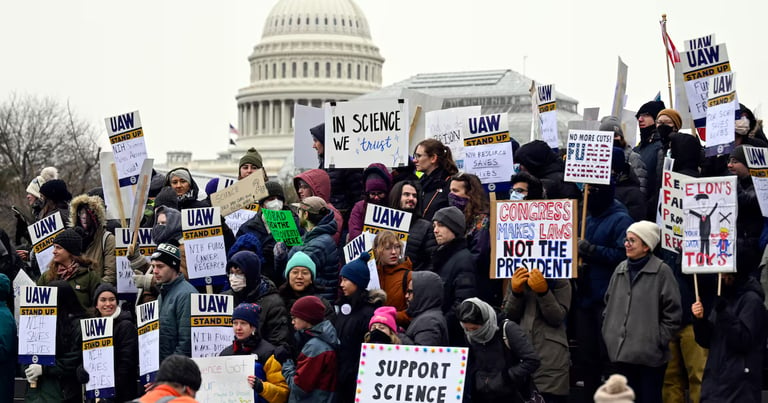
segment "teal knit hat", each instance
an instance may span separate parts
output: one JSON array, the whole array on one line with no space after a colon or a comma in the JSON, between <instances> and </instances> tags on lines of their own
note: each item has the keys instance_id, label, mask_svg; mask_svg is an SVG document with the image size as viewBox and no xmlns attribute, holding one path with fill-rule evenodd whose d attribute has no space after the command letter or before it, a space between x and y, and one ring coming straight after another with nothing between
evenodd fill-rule
<instances>
[{"instance_id":1,"label":"teal knit hat","mask_svg":"<svg viewBox=\"0 0 768 403\"><path fill-rule=\"evenodd\" d=\"M309 255L301 251L296 253L291 257L287 263L286 268L284 272L284 276L287 280L288 275L292 268L297 267L306 267L310 271L312 280L314 281L316 274L316 265Z\"/></svg>"}]
</instances>

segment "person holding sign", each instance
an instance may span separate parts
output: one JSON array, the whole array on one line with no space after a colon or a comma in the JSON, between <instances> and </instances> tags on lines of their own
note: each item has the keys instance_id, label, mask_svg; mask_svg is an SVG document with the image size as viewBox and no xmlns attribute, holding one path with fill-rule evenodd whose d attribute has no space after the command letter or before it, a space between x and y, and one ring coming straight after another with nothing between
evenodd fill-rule
<instances>
[{"instance_id":1,"label":"person holding sign","mask_svg":"<svg viewBox=\"0 0 768 403\"><path fill-rule=\"evenodd\" d=\"M626 376L637 395L637 402L658 402L662 400L662 388L666 365L669 358L668 344L680 327L682 313L679 288L670 267L652 253L660 240L660 229L656 224L648 221L641 221L631 225L627 230L624 242L627 259L618 266L612 276L605 298L606 303L602 332L609 359L617 372Z\"/></svg>"},{"instance_id":2,"label":"person holding sign","mask_svg":"<svg viewBox=\"0 0 768 403\"><path fill-rule=\"evenodd\" d=\"M431 220L434 214L440 209L448 206L449 181L450 177L459 171L453 159L451 149L435 139L426 139L418 143L413 155L416 170L425 174L420 178L421 190L419 197L419 204L417 210L420 216L427 220Z\"/></svg>"},{"instance_id":3,"label":"person holding sign","mask_svg":"<svg viewBox=\"0 0 768 403\"><path fill-rule=\"evenodd\" d=\"M83 249L83 254L93 261L92 269L100 276L102 282L116 285L116 270L115 237L106 230L106 212L102 199L97 196L89 196L84 194L76 197L71 201L69 214L70 220L74 227L79 227L84 230Z\"/></svg>"},{"instance_id":4,"label":"person holding sign","mask_svg":"<svg viewBox=\"0 0 768 403\"><path fill-rule=\"evenodd\" d=\"M324 170L320 169L312 169L304 172L296 176L293 181L297 194L302 202L307 197L315 196L324 200L328 209L333 212L336 225L336 231L333 235L334 242L338 245L341 239L342 230L345 224L342 214L331 201L330 195L332 190L330 178Z\"/></svg>"},{"instance_id":5,"label":"person holding sign","mask_svg":"<svg viewBox=\"0 0 768 403\"><path fill-rule=\"evenodd\" d=\"M314 281L316 274L316 266L313 260L305 252L297 252L291 257L286 266L284 274L287 281L279 287L279 294L282 298L286 307L289 311L297 300L305 296L316 295L317 291L314 285ZM332 321L335 319L335 312L330 302L324 298L318 297L326 307L325 318Z\"/></svg>"},{"instance_id":6,"label":"person holding sign","mask_svg":"<svg viewBox=\"0 0 768 403\"><path fill-rule=\"evenodd\" d=\"M35 388L29 387L25 396L25 402L35 402L46 403L50 402L79 403L83 401L82 388L76 376L76 369L82 365L82 337L80 321L85 315L85 311L80 304L74 290L67 281L55 280L46 285L57 288L57 305L55 366L43 366L39 364L30 364L24 368L24 373L28 382L37 384Z\"/></svg>"},{"instance_id":7,"label":"person holding sign","mask_svg":"<svg viewBox=\"0 0 768 403\"><path fill-rule=\"evenodd\" d=\"M17 327L13 315L6 302L12 295L11 288L11 280L4 274L0 273L0 401L11 402L14 397L14 378L16 366L17 354Z\"/></svg>"},{"instance_id":8,"label":"person holding sign","mask_svg":"<svg viewBox=\"0 0 768 403\"><path fill-rule=\"evenodd\" d=\"M164 186L170 186L174 191L176 195L179 210L193 208L210 207L205 203L198 200L199 188L188 169L183 167L171 169L167 174Z\"/></svg>"},{"instance_id":9,"label":"person holding sign","mask_svg":"<svg viewBox=\"0 0 768 403\"><path fill-rule=\"evenodd\" d=\"M373 252L376 257L376 263L379 281L382 290L386 292L387 296L386 305L393 307L397 310L397 322L402 326L407 326L409 319L405 311L407 306L406 302L405 293L408 277L411 272L411 263L409 259L402 256L402 243L394 232L388 230L384 230L377 233L373 243Z\"/></svg>"},{"instance_id":10,"label":"person holding sign","mask_svg":"<svg viewBox=\"0 0 768 403\"><path fill-rule=\"evenodd\" d=\"M355 203L350 214L348 226L349 230L347 240L351 241L361 234L363 229L366 211L368 204L385 205L392 185L392 177L389 171L383 164L376 163L368 166L363 173L365 190L363 199Z\"/></svg>"},{"instance_id":11,"label":"person holding sign","mask_svg":"<svg viewBox=\"0 0 768 403\"><path fill-rule=\"evenodd\" d=\"M420 217L417 210L418 198L420 193L418 181L409 179L405 179L396 183L391 190L389 200L389 207L413 214L410 223L405 253L411 261L414 270L431 270L431 262L429 258L437 246L435 240L431 222Z\"/></svg>"},{"instance_id":12,"label":"person holding sign","mask_svg":"<svg viewBox=\"0 0 768 403\"><path fill-rule=\"evenodd\" d=\"M737 240L737 252L747 257L744 261L747 266L755 269L753 276L759 279L760 273L756 270L760 260L760 252L759 241L763 227L763 222L759 219L762 215L754 185L747 163L744 146L740 145L731 152L728 164L728 169L731 174L738 176L737 189L738 214L736 218Z\"/></svg>"},{"instance_id":13,"label":"person holding sign","mask_svg":"<svg viewBox=\"0 0 768 403\"><path fill-rule=\"evenodd\" d=\"M238 180L241 180L256 171L263 168L263 161L262 157L255 147L251 147L246 152L239 160L238 176ZM264 181L268 183L269 179L265 169L264 172Z\"/></svg>"},{"instance_id":14,"label":"person holding sign","mask_svg":"<svg viewBox=\"0 0 768 403\"><path fill-rule=\"evenodd\" d=\"M173 354L191 355L191 300L190 295L198 291L180 274L181 258L179 247L171 243L163 243L158 245L156 250L151 257L151 264L153 268L154 277L160 289L159 299L160 357L161 361Z\"/></svg>"},{"instance_id":15,"label":"person holding sign","mask_svg":"<svg viewBox=\"0 0 768 403\"><path fill-rule=\"evenodd\" d=\"M449 346L447 323L442 311L443 299L443 282L439 275L430 271L419 271L411 273L406 292L408 306L406 313L412 318L405 332L398 335L404 344L411 345L438 346Z\"/></svg>"},{"instance_id":16,"label":"person holding sign","mask_svg":"<svg viewBox=\"0 0 768 403\"><path fill-rule=\"evenodd\" d=\"M101 282L98 274L91 270L93 261L82 255L83 235L83 228L68 228L57 235L54 241L53 258L49 265L49 269L37 281L38 286L47 286L51 281L60 280L67 281L75 292L79 303L83 310L92 306L91 294Z\"/></svg>"},{"instance_id":17,"label":"person holding sign","mask_svg":"<svg viewBox=\"0 0 768 403\"><path fill-rule=\"evenodd\" d=\"M254 376L248 376L247 380L254 392L254 401L268 403L285 403L288 397L288 386L282 374L282 366L274 357L276 347L262 338L259 330L260 324L261 307L254 303L240 303L234 310L232 316L232 326L235 338L232 345L220 352L219 356L242 355L254 355Z\"/></svg>"}]
</instances>

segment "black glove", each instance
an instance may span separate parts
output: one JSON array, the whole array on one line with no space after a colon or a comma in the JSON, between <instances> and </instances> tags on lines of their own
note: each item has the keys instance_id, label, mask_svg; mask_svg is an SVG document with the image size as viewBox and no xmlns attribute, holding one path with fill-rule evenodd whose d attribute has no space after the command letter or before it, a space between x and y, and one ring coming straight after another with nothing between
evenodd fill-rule
<instances>
[{"instance_id":1,"label":"black glove","mask_svg":"<svg viewBox=\"0 0 768 403\"><path fill-rule=\"evenodd\" d=\"M578 242L578 252L580 257L591 257L594 252L596 248L596 246L591 244L590 242L584 239L580 239Z\"/></svg>"},{"instance_id":2,"label":"black glove","mask_svg":"<svg viewBox=\"0 0 768 403\"><path fill-rule=\"evenodd\" d=\"M259 394L263 391L264 388L263 383L261 379L257 377L255 377L253 388L256 393Z\"/></svg>"},{"instance_id":3,"label":"black glove","mask_svg":"<svg viewBox=\"0 0 768 403\"><path fill-rule=\"evenodd\" d=\"M89 374L82 365L81 365L77 367L76 372L76 377L79 383L82 384L86 384L89 382L90 378Z\"/></svg>"},{"instance_id":4,"label":"black glove","mask_svg":"<svg viewBox=\"0 0 768 403\"><path fill-rule=\"evenodd\" d=\"M274 357L276 361L277 361L282 365L289 359L291 358L289 353L285 347L284 346L280 346L275 349L275 350L273 354Z\"/></svg>"}]
</instances>

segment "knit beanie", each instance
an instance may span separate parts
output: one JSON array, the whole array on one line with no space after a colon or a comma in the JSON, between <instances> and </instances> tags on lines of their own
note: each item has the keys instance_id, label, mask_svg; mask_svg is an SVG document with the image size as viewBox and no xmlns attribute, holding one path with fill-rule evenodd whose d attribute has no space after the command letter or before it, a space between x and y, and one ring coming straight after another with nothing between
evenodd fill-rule
<instances>
[{"instance_id":1,"label":"knit beanie","mask_svg":"<svg viewBox=\"0 0 768 403\"><path fill-rule=\"evenodd\" d=\"M253 328L259 328L261 308L258 304L252 303L240 303L234 310L232 316L232 321L239 319L249 323Z\"/></svg>"},{"instance_id":2,"label":"knit beanie","mask_svg":"<svg viewBox=\"0 0 768 403\"><path fill-rule=\"evenodd\" d=\"M63 180L57 179L52 180L48 181L41 185L40 190L40 194L47 199L52 201L56 203L63 202L68 202L72 199L72 195L68 190L66 184Z\"/></svg>"},{"instance_id":3,"label":"knit beanie","mask_svg":"<svg viewBox=\"0 0 768 403\"><path fill-rule=\"evenodd\" d=\"M547 167L559 160L549 145L545 142L541 140L534 140L523 145L514 153L514 162L518 163L525 167L533 176L540 177Z\"/></svg>"},{"instance_id":4,"label":"knit beanie","mask_svg":"<svg viewBox=\"0 0 768 403\"><path fill-rule=\"evenodd\" d=\"M729 157L735 159L745 165L747 165L746 157L745 154L744 147L743 145L739 145L732 150Z\"/></svg>"},{"instance_id":5,"label":"knit beanie","mask_svg":"<svg viewBox=\"0 0 768 403\"><path fill-rule=\"evenodd\" d=\"M661 110L657 115L656 119L663 115L669 117L673 122L677 130L680 130L682 126L682 119L680 115L676 110L669 108Z\"/></svg>"},{"instance_id":6,"label":"knit beanie","mask_svg":"<svg viewBox=\"0 0 768 403\"><path fill-rule=\"evenodd\" d=\"M58 172L57 168L53 167L46 167L41 170L40 175L34 178L29 184L26 190L27 193L31 194L37 198L41 198L40 188L44 183L51 180L58 179Z\"/></svg>"},{"instance_id":7,"label":"knit beanie","mask_svg":"<svg viewBox=\"0 0 768 403\"><path fill-rule=\"evenodd\" d=\"M202 382L200 370L196 362L190 358L182 355L174 354L164 359L161 364L157 373L156 382L174 383L189 387L195 391L199 390Z\"/></svg>"},{"instance_id":8,"label":"knit beanie","mask_svg":"<svg viewBox=\"0 0 768 403\"><path fill-rule=\"evenodd\" d=\"M181 270L180 269L181 255L178 247L172 244L168 243L162 243L157 246L156 251L152 254L150 259L154 261L155 260L162 262L171 267L177 271Z\"/></svg>"},{"instance_id":9,"label":"knit beanie","mask_svg":"<svg viewBox=\"0 0 768 403\"><path fill-rule=\"evenodd\" d=\"M239 162L238 169L247 163L251 164L257 168L263 168L263 160L260 154L255 148L251 147L247 151L241 158Z\"/></svg>"},{"instance_id":10,"label":"knit beanie","mask_svg":"<svg viewBox=\"0 0 768 403\"><path fill-rule=\"evenodd\" d=\"M627 384L627 379L623 375L617 374L613 374L608 379L595 393L594 398L595 403L630 403L634 402L635 396L634 392Z\"/></svg>"},{"instance_id":11,"label":"knit beanie","mask_svg":"<svg viewBox=\"0 0 768 403\"><path fill-rule=\"evenodd\" d=\"M389 327L393 332L397 332L396 316L397 312L395 308L391 306L383 306L376 309L371 319L370 319L368 328L370 329L374 323L382 323Z\"/></svg>"},{"instance_id":12,"label":"knit beanie","mask_svg":"<svg viewBox=\"0 0 768 403\"><path fill-rule=\"evenodd\" d=\"M219 178L214 178L209 180L205 187L205 193L209 196L214 193L216 193L218 186L219 182Z\"/></svg>"},{"instance_id":13,"label":"knit beanie","mask_svg":"<svg viewBox=\"0 0 768 403\"><path fill-rule=\"evenodd\" d=\"M290 310L291 316L301 319L309 323L313 326L323 321L325 317L325 312L326 308L322 301L317 296L305 296L298 299L293 305Z\"/></svg>"},{"instance_id":14,"label":"knit beanie","mask_svg":"<svg viewBox=\"0 0 768 403\"><path fill-rule=\"evenodd\" d=\"M310 271L312 280L314 281L316 274L316 265L309 255L303 252L299 251L292 256L288 261L284 273L284 277L287 279L290 272L293 268L298 267L305 267Z\"/></svg>"},{"instance_id":15,"label":"knit beanie","mask_svg":"<svg viewBox=\"0 0 768 403\"><path fill-rule=\"evenodd\" d=\"M605 116L601 121L599 128L600 131L609 131L614 133L615 135L624 136L620 121L617 117L613 116Z\"/></svg>"},{"instance_id":16,"label":"knit beanie","mask_svg":"<svg viewBox=\"0 0 768 403\"><path fill-rule=\"evenodd\" d=\"M69 252L72 256L79 256L82 254L83 240L82 228L78 227L74 228L68 228L61 232L54 238L53 243L57 244Z\"/></svg>"},{"instance_id":17,"label":"knit beanie","mask_svg":"<svg viewBox=\"0 0 768 403\"><path fill-rule=\"evenodd\" d=\"M658 245L660 238L660 230L657 224L652 222L643 220L630 225L627 229L627 233L631 232L635 234L652 250Z\"/></svg>"},{"instance_id":18,"label":"knit beanie","mask_svg":"<svg viewBox=\"0 0 768 403\"><path fill-rule=\"evenodd\" d=\"M178 177L182 179L191 184L192 182L192 178L190 173L187 169L183 168L177 168L171 171L170 171L167 177L169 184L173 177Z\"/></svg>"},{"instance_id":19,"label":"knit beanie","mask_svg":"<svg viewBox=\"0 0 768 403\"><path fill-rule=\"evenodd\" d=\"M268 198L272 197L276 197L281 201L285 202L285 198L284 191L282 187L279 182L275 181L269 181L265 183L268 193L267 197L262 198L259 202L261 204Z\"/></svg>"},{"instance_id":20,"label":"knit beanie","mask_svg":"<svg viewBox=\"0 0 768 403\"><path fill-rule=\"evenodd\" d=\"M650 101L641 106L634 117L639 118L643 114L647 114L654 118L655 120L659 112L665 109L665 105L663 101Z\"/></svg>"},{"instance_id":21,"label":"knit beanie","mask_svg":"<svg viewBox=\"0 0 768 403\"><path fill-rule=\"evenodd\" d=\"M178 199L175 192L172 187L168 186L164 186L157 195L154 200L154 205L155 209L161 206L169 207L178 210Z\"/></svg>"},{"instance_id":22,"label":"knit beanie","mask_svg":"<svg viewBox=\"0 0 768 403\"><path fill-rule=\"evenodd\" d=\"M116 298L118 295L117 289L112 285L108 283L100 283L96 289L93 295L93 306L96 306L99 297L102 293L107 292L111 292Z\"/></svg>"},{"instance_id":23,"label":"knit beanie","mask_svg":"<svg viewBox=\"0 0 768 403\"><path fill-rule=\"evenodd\" d=\"M387 181L379 175L374 173L372 173L367 176L365 183L365 192L378 191L387 193L389 190Z\"/></svg>"},{"instance_id":24,"label":"knit beanie","mask_svg":"<svg viewBox=\"0 0 768 403\"><path fill-rule=\"evenodd\" d=\"M439 210L434 214L432 221L438 222L447 227L455 234L457 238L462 238L465 236L466 226L465 216L457 207L452 206L446 207Z\"/></svg>"},{"instance_id":25,"label":"knit beanie","mask_svg":"<svg viewBox=\"0 0 768 403\"><path fill-rule=\"evenodd\" d=\"M364 251L359 257L343 266L340 273L340 276L347 279L352 282L358 287L363 289L367 288L370 280L370 272L367 263L370 259L370 254Z\"/></svg>"},{"instance_id":26,"label":"knit beanie","mask_svg":"<svg viewBox=\"0 0 768 403\"><path fill-rule=\"evenodd\" d=\"M324 123L321 124L311 128L310 131L311 135L318 141L322 144L324 145L325 143L325 136Z\"/></svg>"}]
</instances>

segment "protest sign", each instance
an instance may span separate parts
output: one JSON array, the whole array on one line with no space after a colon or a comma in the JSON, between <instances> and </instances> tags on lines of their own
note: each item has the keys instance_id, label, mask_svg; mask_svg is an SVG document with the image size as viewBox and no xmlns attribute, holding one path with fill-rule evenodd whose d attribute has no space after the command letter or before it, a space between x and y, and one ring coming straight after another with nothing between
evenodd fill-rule
<instances>
[{"instance_id":1,"label":"protest sign","mask_svg":"<svg viewBox=\"0 0 768 403\"><path fill-rule=\"evenodd\" d=\"M539 124L541 132L541 140L545 141L551 148L555 149L559 147L558 128L556 105L556 97L553 84L546 85L536 85L536 94L539 120Z\"/></svg>"},{"instance_id":2,"label":"protest sign","mask_svg":"<svg viewBox=\"0 0 768 403\"><path fill-rule=\"evenodd\" d=\"M141 347L139 350L139 372L141 383L146 384L154 381L160 364L159 355L159 308L158 301L156 300L136 306L136 311L138 335L138 342Z\"/></svg>"},{"instance_id":3,"label":"protest sign","mask_svg":"<svg viewBox=\"0 0 768 403\"><path fill-rule=\"evenodd\" d=\"M626 92L628 73L628 66L618 57L617 77L616 82L612 107L611 111L611 115L620 119L621 119L626 99Z\"/></svg>"},{"instance_id":4,"label":"protest sign","mask_svg":"<svg viewBox=\"0 0 768 403\"><path fill-rule=\"evenodd\" d=\"M228 215L246 206L251 205L268 196L269 192L266 188L264 178L264 171L263 168L254 172L250 175L238 181L232 185L218 191L210 195L211 205L215 207L220 207L222 215Z\"/></svg>"},{"instance_id":5,"label":"protest sign","mask_svg":"<svg viewBox=\"0 0 768 403\"><path fill-rule=\"evenodd\" d=\"M112 169L114 162L113 153L109 152L102 152L99 154L100 174L106 209L106 218L118 220L126 219L126 215L131 211L133 205L134 191L133 186L120 187L113 176Z\"/></svg>"},{"instance_id":6,"label":"protest sign","mask_svg":"<svg viewBox=\"0 0 768 403\"><path fill-rule=\"evenodd\" d=\"M22 296L22 288L26 286L33 287L37 285L29 276L24 270L19 270L19 271L13 281L14 305L14 316L17 327L18 328L20 318L19 317L19 307L21 306Z\"/></svg>"},{"instance_id":7,"label":"protest sign","mask_svg":"<svg viewBox=\"0 0 768 403\"><path fill-rule=\"evenodd\" d=\"M670 160L669 167L664 169L663 173L663 177L659 200L660 206L660 212L659 216L661 231L661 244L662 248L679 254L682 249L684 222L683 185L690 177L679 173L673 172L671 168L672 165Z\"/></svg>"},{"instance_id":8,"label":"protest sign","mask_svg":"<svg viewBox=\"0 0 768 403\"><path fill-rule=\"evenodd\" d=\"M733 74L729 72L709 77L708 84L709 91L706 114L706 134L707 138L705 152L706 156L715 156L719 154L729 154L733 148L735 139L735 110L740 108L736 100L736 94L733 79Z\"/></svg>"},{"instance_id":9,"label":"protest sign","mask_svg":"<svg viewBox=\"0 0 768 403\"><path fill-rule=\"evenodd\" d=\"M390 168L408 165L408 131L410 123L408 100L390 100L373 100L346 102L330 102L325 105L325 168L364 168L373 163L382 163Z\"/></svg>"},{"instance_id":10,"label":"protest sign","mask_svg":"<svg viewBox=\"0 0 768 403\"><path fill-rule=\"evenodd\" d=\"M444 347L372 344L364 343L361 348L355 401L364 402L445 402L449 401L460 403L464 394L465 378L467 367L468 349L464 347Z\"/></svg>"},{"instance_id":11,"label":"protest sign","mask_svg":"<svg viewBox=\"0 0 768 403\"><path fill-rule=\"evenodd\" d=\"M182 230L185 248L188 278L193 285L206 285L223 283L226 275L226 264L227 260L219 207L208 207L182 210ZM255 173L249 176L260 175Z\"/></svg>"},{"instance_id":12,"label":"protest sign","mask_svg":"<svg viewBox=\"0 0 768 403\"><path fill-rule=\"evenodd\" d=\"M115 372L113 333L113 319L109 317L100 317L98 318L82 319L80 322L82 334L82 347L83 365L89 376L89 380L86 384L86 398L90 399L114 397L115 393ZM124 382L129 382L134 380L120 380Z\"/></svg>"},{"instance_id":13,"label":"protest sign","mask_svg":"<svg viewBox=\"0 0 768 403\"><path fill-rule=\"evenodd\" d=\"M432 138L437 140L451 149L453 158L460 170L463 170L464 157L463 142L464 136L467 131L467 125L468 119L472 116L476 116L481 114L481 106L471 106L467 107L461 107L425 112L425 138Z\"/></svg>"},{"instance_id":14,"label":"protest sign","mask_svg":"<svg viewBox=\"0 0 768 403\"><path fill-rule=\"evenodd\" d=\"M148 198L149 185L152 177L153 163L154 160L148 158L143 161L140 172L137 186L135 188L135 193L133 199L133 203L130 218L131 219L130 228L132 232L136 232L141 223L141 220L144 214Z\"/></svg>"},{"instance_id":15,"label":"protest sign","mask_svg":"<svg viewBox=\"0 0 768 403\"><path fill-rule=\"evenodd\" d=\"M369 232L375 234L382 230L389 230L394 232L402 242L406 242L407 240L412 218L412 213L378 205L372 203L368 203L366 209L363 228L363 232Z\"/></svg>"},{"instance_id":16,"label":"protest sign","mask_svg":"<svg viewBox=\"0 0 768 403\"><path fill-rule=\"evenodd\" d=\"M55 365L56 344L57 296L57 287L23 286L21 290L21 299L19 307L20 314L18 332L18 363L25 364Z\"/></svg>"},{"instance_id":17,"label":"protest sign","mask_svg":"<svg viewBox=\"0 0 768 403\"><path fill-rule=\"evenodd\" d=\"M232 344L233 335L232 324L232 319L234 299L232 295L208 294L191 294L191 316L192 358L216 356L224 349Z\"/></svg>"},{"instance_id":18,"label":"protest sign","mask_svg":"<svg viewBox=\"0 0 768 403\"><path fill-rule=\"evenodd\" d=\"M131 186L137 184L143 161L147 158L147 154L144 135L138 110L127 113L105 118L105 122L110 143L112 147L113 155L117 170L120 188Z\"/></svg>"},{"instance_id":19,"label":"protest sign","mask_svg":"<svg viewBox=\"0 0 768 403\"><path fill-rule=\"evenodd\" d=\"M768 152L768 148L744 146L745 155L747 163L753 183L756 194L761 210L763 216L768 218L768 159L766 155Z\"/></svg>"},{"instance_id":20,"label":"protest sign","mask_svg":"<svg viewBox=\"0 0 768 403\"><path fill-rule=\"evenodd\" d=\"M376 235L372 233L368 232L363 232L344 246L344 250L345 262L348 263L361 255L364 252L370 251L372 249L374 240Z\"/></svg>"},{"instance_id":21,"label":"protest sign","mask_svg":"<svg viewBox=\"0 0 768 403\"><path fill-rule=\"evenodd\" d=\"M134 273L127 256L129 245L131 245L133 234L128 228L118 228L115 228L115 248L117 276L117 290L119 295L128 294L134 294L138 292L133 279ZM136 248L141 255L148 257L154 253L156 246L152 239L151 234L152 228L138 228Z\"/></svg>"},{"instance_id":22,"label":"protest sign","mask_svg":"<svg viewBox=\"0 0 768 403\"><path fill-rule=\"evenodd\" d=\"M254 203L245 206L242 208L226 216L225 217L225 222L232 232L233 234L237 234L240 228L249 220L256 216L260 208L259 204Z\"/></svg>"},{"instance_id":23,"label":"protest sign","mask_svg":"<svg viewBox=\"0 0 768 403\"><path fill-rule=\"evenodd\" d=\"M564 200L514 201L498 201L494 207L496 210L494 263L490 278L511 278L516 268L537 269L547 278L574 278L576 273L574 268L577 254L576 241L576 210L575 200Z\"/></svg>"},{"instance_id":24,"label":"protest sign","mask_svg":"<svg viewBox=\"0 0 768 403\"><path fill-rule=\"evenodd\" d=\"M736 268L736 235L737 203L736 195L737 181L737 176L725 177L689 178L683 183L683 203L685 216L684 221L684 234L682 268L683 273L703 273L734 272Z\"/></svg>"},{"instance_id":25,"label":"protest sign","mask_svg":"<svg viewBox=\"0 0 768 403\"><path fill-rule=\"evenodd\" d=\"M587 131L569 130L564 181L606 185L610 184L612 155L613 149L613 132L601 131Z\"/></svg>"},{"instance_id":26,"label":"protest sign","mask_svg":"<svg viewBox=\"0 0 768 403\"><path fill-rule=\"evenodd\" d=\"M482 184L487 184L507 182L514 172L513 156L508 127L509 125L507 112L499 114L474 116L468 119L468 129L464 136L464 161L465 172L477 175Z\"/></svg>"},{"instance_id":27,"label":"protest sign","mask_svg":"<svg viewBox=\"0 0 768 403\"><path fill-rule=\"evenodd\" d=\"M288 246L302 245L303 241L292 212L289 210L274 210L262 209L262 213L268 227L276 242L283 242Z\"/></svg>"},{"instance_id":28,"label":"protest sign","mask_svg":"<svg viewBox=\"0 0 768 403\"><path fill-rule=\"evenodd\" d=\"M294 138L293 159L295 168L304 169L313 169L318 168L319 164L317 151L313 147L314 144L310 129L324 123L324 112L322 108L317 108L304 105L294 104ZM329 146L333 143L326 143Z\"/></svg>"},{"instance_id":29,"label":"protest sign","mask_svg":"<svg viewBox=\"0 0 768 403\"><path fill-rule=\"evenodd\" d=\"M254 375L254 370L256 357L252 355L233 355L220 357L204 357L192 358L199 368L202 381L201 386L195 397L199 402L233 403L254 403L254 390L249 386L247 378Z\"/></svg>"},{"instance_id":30,"label":"protest sign","mask_svg":"<svg viewBox=\"0 0 768 403\"><path fill-rule=\"evenodd\" d=\"M59 211L41 219L27 227L29 232L35 255L41 274L45 273L48 269L49 264L53 258L53 241L58 234L65 229L61 215Z\"/></svg>"}]
</instances>

